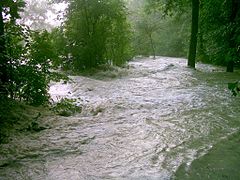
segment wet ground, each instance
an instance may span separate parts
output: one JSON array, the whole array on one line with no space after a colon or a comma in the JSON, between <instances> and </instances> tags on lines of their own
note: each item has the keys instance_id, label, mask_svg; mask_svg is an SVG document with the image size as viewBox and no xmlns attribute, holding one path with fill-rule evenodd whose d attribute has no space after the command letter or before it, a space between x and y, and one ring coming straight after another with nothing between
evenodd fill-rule
<instances>
[{"instance_id":1,"label":"wet ground","mask_svg":"<svg viewBox=\"0 0 240 180\"><path fill-rule=\"evenodd\" d=\"M193 161L189 167L184 164L182 164L178 169L174 176L174 179L179 180L227 180L225 179L232 180L238 180L240 176L240 170L239 172L240 164L240 145L239 147L240 139L240 131L230 136L216 144L203 156Z\"/></svg>"},{"instance_id":2,"label":"wet ground","mask_svg":"<svg viewBox=\"0 0 240 180\"><path fill-rule=\"evenodd\" d=\"M72 78L72 82L65 84L51 84L50 92L54 100L64 97L77 98L79 104L83 105L83 112L70 117L51 116L43 120L42 124L48 124L51 128L37 133L14 137L11 143L0 145L0 179L47 179L51 180L66 179L82 179L86 180L103 179L154 179L169 179L182 163L190 164L195 159L203 155L213 146L222 139L237 131L240 123L239 98L232 97L227 88L227 83L236 81L240 79L240 73L225 73L223 68L207 65L197 64L197 71L187 68L185 59L160 57L155 60L151 59L136 59L129 63L129 69L124 70L125 75L118 78L96 78L76 76Z\"/></svg>"}]
</instances>

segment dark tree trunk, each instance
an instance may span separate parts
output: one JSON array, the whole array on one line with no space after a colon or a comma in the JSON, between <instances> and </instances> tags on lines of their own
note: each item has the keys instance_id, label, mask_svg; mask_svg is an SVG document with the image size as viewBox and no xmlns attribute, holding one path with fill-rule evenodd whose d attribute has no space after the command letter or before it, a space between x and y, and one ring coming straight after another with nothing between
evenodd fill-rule
<instances>
[{"instance_id":1,"label":"dark tree trunk","mask_svg":"<svg viewBox=\"0 0 240 180\"><path fill-rule=\"evenodd\" d=\"M197 45L197 39L198 29L199 13L199 0L192 0L192 19L191 34L190 45L189 49L188 62L188 66L192 68L195 68L196 51Z\"/></svg>"},{"instance_id":2,"label":"dark tree trunk","mask_svg":"<svg viewBox=\"0 0 240 180\"><path fill-rule=\"evenodd\" d=\"M0 63L0 67L3 63L4 61L3 55L4 56L5 47L4 32L4 26L3 17L2 13L3 9L0 3L0 61L1 59Z\"/></svg>"},{"instance_id":3,"label":"dark tree trunk","mask_svg":"<svg viewBox=\"0 0 240 180\"><path fill-rule=\"evenodd\" d=\"M240 1L238 0L232 0L231 12L230 19L231 24L234 26L231 32L230 31L229 40L229 45L230 49L235 49L236 47L236 40L234 38L236 31L236 27L237 29L236 24L238 22L236 22L239 9L240 9ZM227 72L233 72L234 70L234 63L233 59L227 62Z\"/></svg>"},{"instance_id":4,"label":"dark tree trunk","mask_svg":"<svg viewBox=\"0 0 240 180\"><path fill-rule=\"evenodd\" d=\"M2 95L6 94L6 90L5 87L4 87L7 81L6 72L6 65L5 46L4 29L4 25L3 16L2 11L3 13L3 8L1 4L0 5L0 95Z\"/></svg>"}]
</instances>

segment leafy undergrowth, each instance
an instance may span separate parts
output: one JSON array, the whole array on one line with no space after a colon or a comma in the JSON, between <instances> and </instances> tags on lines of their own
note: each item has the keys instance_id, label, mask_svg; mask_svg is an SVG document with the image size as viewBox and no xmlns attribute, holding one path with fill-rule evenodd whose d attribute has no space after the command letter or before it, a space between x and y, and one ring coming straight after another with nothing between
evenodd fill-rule
<instances>
[{"instance_id":1,"label":"leafy undergrowth","mask_svg":"<svg viewBox=\"0 0 240 180\"><path fill-rule=\"evenodd\" d=\"M232 83L228 83L228 88L232 93L233 96L236 96L240 94L240 81L239 81Z\"/></svg>"},{"instance_id":2,"label":"leafy undergrowth","mask_svg":"<svg viewBox=\"0 0 240 180\"><path fill-rule=\"evenodd\" d=\"M205 180L209 179L210 180L239 179L240 175L240 170L239 172L240 164L240 132L239 132L235 134L215 145L207 154L200 158L193 161L189 168L185 164L180 166L176 173L174 178L173 179L185 180L189 179L194 180Z\"/></svg>"},{"instance_id":3,"label":"leafy undergrowth","mask_svg":"<svg viewBox=\"0 0 240 180\"><path fill-rule=\"evenodd\" d=\"M41 125L41 119L46 116L50 115L52 113L45 107L35 107L31 106L12 100L5 98L1 98L0 105L0 143L6 143L10 140L10 136L17 133L18 132L38 132L47 128L49 128Z\"/></svg>"},{"instance_id":4,"label":"leafy undergrowth","mask_svg":"<svg viewBox=\"0 0 240 180\"><path fill-rule=\"evenodd\" d=\"M82 107L75 104L76 100L74 99L70 99L64 98L60 100L61 101L57 103L52 105L51 110L57 114L58 115L67 117L75 114L76 113L81 113L82 109Z\"/></svg>"}]
</instances>

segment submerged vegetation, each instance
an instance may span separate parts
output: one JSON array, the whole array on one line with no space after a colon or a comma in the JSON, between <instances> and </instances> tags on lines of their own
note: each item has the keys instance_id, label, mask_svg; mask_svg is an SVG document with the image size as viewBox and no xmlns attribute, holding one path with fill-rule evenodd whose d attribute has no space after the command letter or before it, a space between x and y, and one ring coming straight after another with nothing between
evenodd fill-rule
<instances>
[{"instance_id":1,"label":"submerged vegetation","mask_svg":"<svg viewBox=\"0 0 240 180\"><path fill-rule=\"evenodd\" d=\"M57 114L63 116L70 116L76 113L81 113L82 109L81 107L76 105L77 104L73 104L76 102L76 99L70 99L64 98L62 99L51 107L51 110Z\"/></svg>"}]
</instances>

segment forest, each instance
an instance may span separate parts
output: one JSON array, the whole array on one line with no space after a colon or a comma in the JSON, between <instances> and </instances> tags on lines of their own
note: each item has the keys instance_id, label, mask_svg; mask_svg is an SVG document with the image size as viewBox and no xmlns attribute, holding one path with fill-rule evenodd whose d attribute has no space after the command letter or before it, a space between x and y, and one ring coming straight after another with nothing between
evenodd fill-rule
<instances>
[{"instance_id":1,"label":"forest","mask_svg":"<svg viewBox=\"0 0 240 180\"><path fill-rule=\"evenodd\" d=\"M216 146L212 149L208 147L218 143L220 139L229 138L225 146L234 146L235 151L231 155L239 156L239 148L234 145L239 137L239 129L240 59L240 0L234 0L46 0L0 0L0 150L5 157L0 165L0 178L11 179L9 172L14 169L15 174L33 179L45 177L27 171L34 170L33 166L24 164L23 160L34 158L41 159L50 158L44 161L56 162L54 158L58 153L69 158L69 154L84 153L86 148L93 149L94 155L89 152L88 157L99 155L104 157L113 156L114 162L106 158L102 162L109 160L114 170L104 169L105 175L97 171L94 176L95 168L77 176L71 175L76 179L101 179L116 178L129 179L133 178L142 179L153 178L168 179L173 176L177 179L206 178L208 174L201 168L207 161L203 154L216 153L227 147ZM105 137L98 126L96 121L110 131L122 129L122 139L126 134L126 143L132 142L123 147L128 151L123 153L128 158L135 157L140 164L138 169L134 161L129 161L131 167L122 167L125 162L115 163L121 156L120 149L108 151L104 154L99 153L98 148L104 145L91 146L91 142ZM63 127L70 133L58 135L67 137L81 129L79 144L83 149L79 150L75 145L62 145L63 141L55 142L59 149L47 144L48 149L35 154L33 149L29 154L21 145L27 142L25 138L54 138L55 125ZM147 146L151 147L156 142L156 152L150 159L154 166L165 170L145 169L148 163L139 157L147 157L143 150ZM232 160L233 169L224 171L224 175L208 176L219 179L230 178L235 179L240 174L232 170L240 164ZM64 169L46 175L46 179L67 179L72 176ZM185 172L189 160L198 169ZM123 121L110 126L104 119L113 119ZM127 123L130 123L134 132L141 126L145 129L129 134ZM150 135L144 140L139 132L154 133L154 140ZM111 134L109 142L106 137L102 142L109 144L118 139ZM53 118L60 119L59 121L69 121L61 125L49 121ZM101 163L92 165L89 158L85 166L100 168ZM77 124L78 129L69 132L70 122ZM43 165L48 171L55 171L51 165ZM135 146L143 151L128 150L128 147ZM133 142L143 143L140 148ZM13 159L19 150L22 154ZM81 122L85 118L92 123ZM165 132L164 124L170 130ZM160 128L155 134L155 126ZM83 168L78 163L75 168ZM10 140L17 136L21 139ZM85 160L78 157L80 163ZM144 120L145 125L138 124ZM199 157L201 161L193 161ZM212 171L217 168L215 163ZM118 129L119 124L125 124ZM38 163L35 168L41 168ZM153 129L147 130L148 125ZM199 177L200 171L204 176ZM69 164L65 168L72 168ZM65 151L60 149L65 146ZM30 143L31 149L34 145ZM135 114L136 118L131 119ZM161 155L167 158L162 159Z\"/></svg>"},{"instance_id":2,"label":"forest","mask_svg":"<svg viewBox=\"0 0 240 180\"><path fill-rule=\"evenodd\" d=\"M52 72L53 69L61 68L64 70L70 69L74 71L80 71L105 65L112 65L121 66L137 55L150 56L159 56L188 57L188 66L195 69L195 61L199 61L226 66L228 71L232 72L234 66L239 66L239 46L240 42L239 9L239 1L235 0L224 2L212 0L213 1L192 1L192 7L189 1L180 0L175 2L170 0L165 2L155 0L151 1L129 1L125 2L120 0L106 1L75 1L67 2L69 5L63 17L64 21L60 26L51 28L44 20L48 11L46 8L48 2L41 2L37 8L33 1L29 1L32 3L24 13L26 1L18 1L5 0L1 2L0 26L1 46L1 62L0 67L1 71L0 86L2 96L10 97L11 99L23 101L35 105L40 105L45 103L48 99L47 87L50 80L56 78L57 74Z\"/></svg>"}]
</instances>

